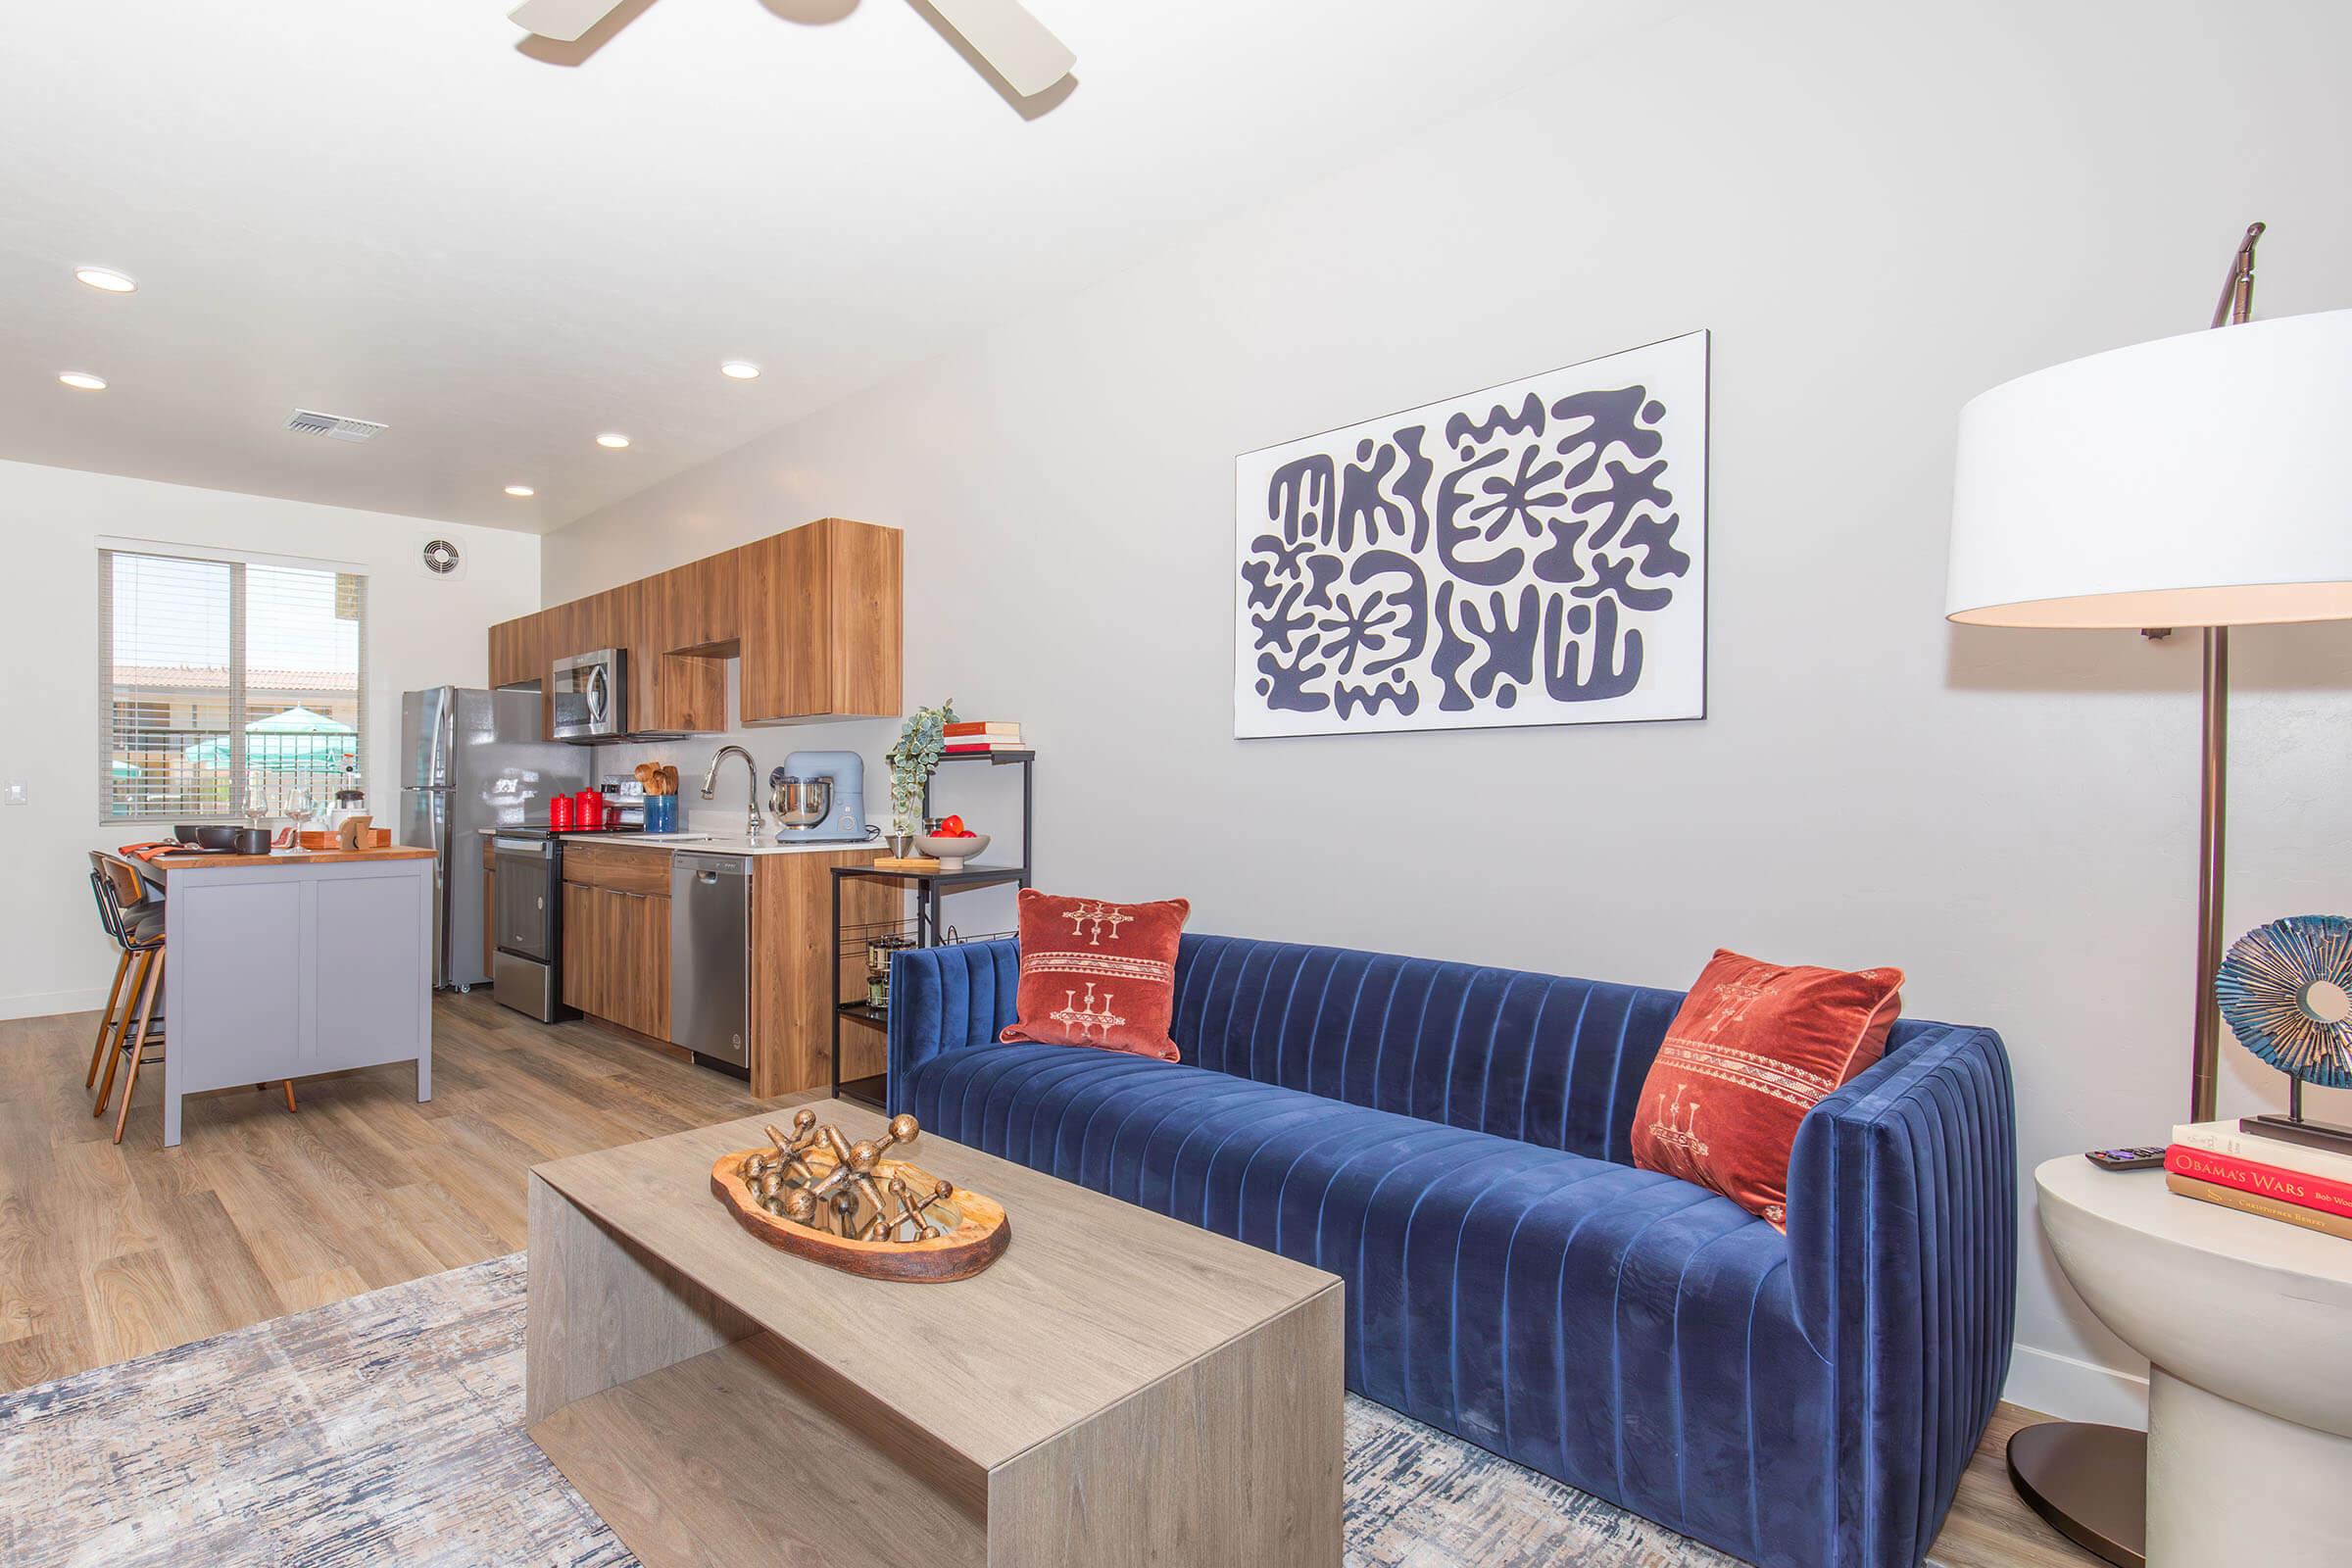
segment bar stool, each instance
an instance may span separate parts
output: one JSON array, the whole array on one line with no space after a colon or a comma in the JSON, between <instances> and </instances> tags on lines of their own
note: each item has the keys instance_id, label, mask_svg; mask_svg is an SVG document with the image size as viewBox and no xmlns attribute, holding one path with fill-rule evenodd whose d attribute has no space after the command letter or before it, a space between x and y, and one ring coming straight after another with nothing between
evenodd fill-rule
<instances>
[{"instance_id":1,"label":"bar stool","mask_svg":"<svg viewBox=\"0 0 2352 1568\"><path fill-rule=\"evenodd\" d=\"M119 1054L161 950L163 927L161 900L149 898L143 882L133 869L97 852L90 852L90 883L104 932L119 948L118 964L97 1030L84 1086L95 1086L100 1066L107 1056L110 1033ZM92 1115L102 1115L109 1095L101 1093ZM107 1080L110 1092L115 1072L110 1065ZM131 982L127 995L123 986L127 977Z\"/></svg>"},{"instance_id":2,"label":"bar stool","mask_svg":"<svg viewBox=\"0 0 2352 1568\"><path fill-rule=\"evenodd\" d=\"M92 881L104 926L122 951L115 983L100 1028L91 1066L94 1077L111 1021L116 1039L93 1108L93 1117L104 1115L119 1067L128 1063L112 1142L122 1143L140 1066L161 1059L166 1046L164 1032L153 1027L165 981L167 955L161 900L146 900L144 883L135 870L119 860L92 851ZM126 970L132 974L130 992L117 1015L115 1007ZM290 1079L281 1083L289 1114L298 1109L293 1085Z\"/></svg>"}]
</instances>

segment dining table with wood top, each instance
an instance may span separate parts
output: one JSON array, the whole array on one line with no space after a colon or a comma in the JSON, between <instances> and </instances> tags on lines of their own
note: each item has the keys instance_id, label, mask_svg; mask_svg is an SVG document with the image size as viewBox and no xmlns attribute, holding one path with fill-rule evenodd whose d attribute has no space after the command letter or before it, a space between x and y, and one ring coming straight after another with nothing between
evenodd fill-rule
<instances>
[{"instance_id":1,"label":"dining table with wood top","mask_svg":"<svg viewBox=\"0 0 2352 1568\"><path fill-rule=\"evenodd\" d=\"M181 1143L183 1099L215 1090L414 1060L417 1101L431 1100L431 964L436 888L434 854L428 849L390 847L350 850L280 850L259 855L191 851L126 860L162 896L168 955L167 1026L164 1055L164 1145Z\"/></svg>"}]
</instances>

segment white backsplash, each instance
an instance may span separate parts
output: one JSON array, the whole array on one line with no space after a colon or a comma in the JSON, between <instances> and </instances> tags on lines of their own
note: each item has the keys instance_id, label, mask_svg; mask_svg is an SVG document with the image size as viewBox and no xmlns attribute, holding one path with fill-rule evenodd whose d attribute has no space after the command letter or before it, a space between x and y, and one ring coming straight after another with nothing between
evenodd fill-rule
<instances>
[{"instance_id":1,"label":"white backsplash","mask_svg":"<svg viewBox=\"0 0 2352 1568\"><path fill-rule=\"evenodd\" d=\"M886 756L901 727L898 719L846 720L739 727L725 734L595 748L595 775L627 774L642 760L676 765L680 774L680 830L726 836L742 833L747 817L745 771L739 759L727 758L714 780L715 798L708 803L700 798L701 780L715 751L730 743L744 747L757 761L760 809L770 837L776 825L768 801L767 777L793 751L856 751L865 761L864 805L868 819L890 831L891 804ZM997 864L1020 857L1020 769L970 762L946 763L934 783L934 812L962 814L973 831L989 833L993 840L985 860ZM974 890L951 896L945 903L944 921L964 935L1010 930L1014 924L1014 890L1008 887ZM739 661L727 661L727 712L740 712ZM909 701L934 701L928 696L909 694Z\"/></svg>"}]
</instances>

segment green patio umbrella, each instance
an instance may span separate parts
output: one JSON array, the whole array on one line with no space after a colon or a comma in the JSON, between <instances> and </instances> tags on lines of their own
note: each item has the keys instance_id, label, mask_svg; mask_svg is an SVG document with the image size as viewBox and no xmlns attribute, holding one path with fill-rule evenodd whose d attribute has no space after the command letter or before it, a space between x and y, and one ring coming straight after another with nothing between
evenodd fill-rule
<instances>
[{"instance_id":1,"label":"green patio umbrella","mask_svg":"<svg viewBox=\"0 0 2352 1568\"><path fill-rule=\"evenodd\" d=\"M299 705L253 721L246 726L248 770L313 773L334 768L354 750L355 727ZM230 738L220 735L182 749L182 757L197 768L224 768L230 763Z\"/></svg>"}]
</instances>

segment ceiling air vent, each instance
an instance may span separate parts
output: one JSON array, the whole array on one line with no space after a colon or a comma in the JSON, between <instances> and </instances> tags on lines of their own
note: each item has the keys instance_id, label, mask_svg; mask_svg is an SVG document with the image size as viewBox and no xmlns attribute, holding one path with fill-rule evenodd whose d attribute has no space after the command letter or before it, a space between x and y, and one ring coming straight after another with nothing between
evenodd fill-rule
<instances>
[{"instance_id":1,"label":"ceiling air vent","mask_svg":"<svg viewBox=\"0 0 2352 1568\"><path fill-rule=\"evenodd\" d=\"M350 442L368 441L388 427L383 423L334 416L297 408L286 420L285 428L290 431Z\"/></svg>"}]
</instances>

